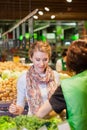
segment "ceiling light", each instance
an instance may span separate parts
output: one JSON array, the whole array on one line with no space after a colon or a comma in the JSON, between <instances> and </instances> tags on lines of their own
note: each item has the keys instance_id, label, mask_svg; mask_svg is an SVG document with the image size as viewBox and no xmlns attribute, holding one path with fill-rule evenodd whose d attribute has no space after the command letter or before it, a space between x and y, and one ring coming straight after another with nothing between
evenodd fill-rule
<instances>
[{"instance_id":1,"label":"ceiling light","mask_svg":"<svg viewBox=\"0 0 87 130\"><path fill-rule=\"evenodd\" d=\"M38 19L38 16L36 15L33 16L34 19Z\"/></svg>"},{"instance_id":2,"label":"ceiling light","mask_svg":"<svg viewBox=\"0 0 87 130\"><path fill-rule=\"evenodd\" d=\"M47 11L51 10L47 7L45 7L43 8Z\"/></svg>"},{"instance_id":3,"label":"ceiling light","mask_svg":"<svg viewBox=\"0 0 87 130\"><path fill-rule=\"evenodd\" d=\"M43 12L41 11L38 12L39 15L43 15Z\"/></svg>"},{"instance_id":4,"label":"ceiling light","mask_svg":"<svg viewBox=\"0 0 87 130\"><path fill-rule=\"evenodd\" d=\"M72 0L65 0L68 2L72 2Z\"/></svg>"},{"instance_id":5,"label":"ceiling light","mask_svg":"<svg viewBox=\"0 0 87 130\"><path fill-rule=\"evenodd\" d=\"M55 19L55 15L53 15L52 14L51 19Z\"/></svg>"}]
</instances>

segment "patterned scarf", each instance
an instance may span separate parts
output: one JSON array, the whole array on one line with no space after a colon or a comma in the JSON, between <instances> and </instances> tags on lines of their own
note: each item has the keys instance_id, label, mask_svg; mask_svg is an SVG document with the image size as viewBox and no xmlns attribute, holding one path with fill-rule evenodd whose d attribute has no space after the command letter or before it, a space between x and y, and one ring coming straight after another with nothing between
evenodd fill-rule
<instances>
[{"instance_id":1,"label":"patterned scarf","mask_svg":"<svg viewBox=\"0 0 87 130\"><path fill-rule=\"evenodd\" d=\"M43 83L47 85L47 89L48 99L49 99L57 87L57 85L54 78L54 74L52 69L48 66L46 70L46 73L44 77L40 76L36 71L35 73L34 66L31 66L27 73L26 77L27 83L26 87L27 89L27 98L29 106L29 108L32 114L35 114L43 103L43 101L40 90L39 85L39 84Z\"/></svg>"}]
</instances>

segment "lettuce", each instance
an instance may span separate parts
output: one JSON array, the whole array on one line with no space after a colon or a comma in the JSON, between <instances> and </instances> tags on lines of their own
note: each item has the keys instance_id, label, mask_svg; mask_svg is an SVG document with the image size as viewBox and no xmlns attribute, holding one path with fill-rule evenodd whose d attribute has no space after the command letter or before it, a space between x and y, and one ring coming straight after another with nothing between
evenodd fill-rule
<instances>
[{"instance_id":1,"label":"lettuce","mask_svg":"<svg viewBox=\"0 0 87 130\"><path fill-rule=\"evenodd\" d=\"M9 70L4 70L1 75L2 79L7 79L11 77L11 71Z\"/></svg>"}]
</instances>

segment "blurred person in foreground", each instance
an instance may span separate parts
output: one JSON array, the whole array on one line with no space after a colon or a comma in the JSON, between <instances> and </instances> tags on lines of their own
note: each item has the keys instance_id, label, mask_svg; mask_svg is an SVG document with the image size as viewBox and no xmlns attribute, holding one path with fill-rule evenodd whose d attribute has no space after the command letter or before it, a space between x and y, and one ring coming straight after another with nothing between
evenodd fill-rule
<instances>
[{"instance_id":1,"label":"blurred person in foreground","mask_svg":"<svg viewBox=\"0 0 87 130\"><path fill-rule=\"evenodd\" d=\"M46 100L50 98L53 93L56 89L59 84L60 84L59 75L56 71L52 70L50 66L48 64L51 57L51 46L47 43L49 42L37 41L36 42L31 44L29 51L29 57L33 64L26 73L25 73L19 77L17 84L17 100L16 104L14 103L11 104L9 108L9 112L17 115L21 114L24 110L25 102L27 101L29 107L28 114L28 115L32 115L36 113L40 107Z\"/></svg>"},{"instance_id":2,"label":"blurred person in foreground","mask_svg":"<svg viewBox=\"0 0 87 130\"><path fill-rule=\"evenodd\" d=\"M49 100L46 101L36 114L38 117L42 118L46 116L51 110L53 110L57 113L59 113L64 109L66 109L67 121L69 122L71 129L72 130L87 130L87 41L78 39L80 40L73 41L70 45L67 52L67 58L66 63L69 71L74 71L75 73L75 75L69 78L64 80L61 82L61 86L59 86Z\"/></svg>"}]
</instances>

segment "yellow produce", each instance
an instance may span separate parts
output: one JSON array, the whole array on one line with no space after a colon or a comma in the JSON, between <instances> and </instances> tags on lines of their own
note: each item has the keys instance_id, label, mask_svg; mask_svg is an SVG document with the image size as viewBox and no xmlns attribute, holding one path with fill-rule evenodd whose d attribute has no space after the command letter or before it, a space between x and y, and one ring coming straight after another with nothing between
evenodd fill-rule
<instances>
[{"instance_id":1,"label":"yellow produce","mask_svg":"<svg viewBox=\"0 0 87 130\"><path fill-rule=\"evenodd\" d=\"M14 100L12 99L16 99L17 93L17 91L16 86L18 77L25 71L30 68L29 67L29 66L24 65L21 63L16 63L12 61L6 61L4 62L0 62L0 102L8 102Z\"/></svg>"}]
</instances>

